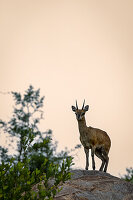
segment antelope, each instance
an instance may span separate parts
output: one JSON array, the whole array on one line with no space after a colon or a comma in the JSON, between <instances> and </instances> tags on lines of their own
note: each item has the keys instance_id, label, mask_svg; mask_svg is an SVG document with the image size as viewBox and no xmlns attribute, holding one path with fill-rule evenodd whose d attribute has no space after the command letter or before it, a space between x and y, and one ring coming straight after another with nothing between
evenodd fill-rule
<instances>
[{"instance_id":1,"label":"antelope","mask_svg":"<svg viewBox=\"0 0 133 200\"><path fill-rule=\"evenodd\" d=\"M95 170L95 166L94 153L100 160L101 158L102 163L100 168L99 171L103 171L103 169L105 173L107 170L109 159L108 155L111 145L111 141L109 137L105 131L96 128L90 127L92 126L87 127L86 124L85 114L89 109L89 105L86 105L85 107L85 99L83 103L82 109L78 109L78 105L76 100L76 107L74 106L72 106L72 111L75 112L77 121L78 121L78 126L80 135L80 139L82 146L83 144L85 155L86 153L86 165L85 169L88 170L89 164L89 149L91 149L92 162L92 166L93 170Z\"/></svg>"}]
</instances>

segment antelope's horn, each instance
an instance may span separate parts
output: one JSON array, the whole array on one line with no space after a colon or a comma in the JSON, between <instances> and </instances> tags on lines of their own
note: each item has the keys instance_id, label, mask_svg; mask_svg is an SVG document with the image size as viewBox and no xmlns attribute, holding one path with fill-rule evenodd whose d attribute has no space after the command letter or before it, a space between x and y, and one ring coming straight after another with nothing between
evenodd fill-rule
<instances>
[{"instance_id":1,"label":"antelope's horn","mask_svg":"<svg viewBox=\"0 0 133 200\"><path fill-rule=\"evenodd\" d=\"M78 106L77 101L76 99L76 108L78 111Z\"/></svg>"},{"instance_id":2,"label":"antelope's horn","mask_svg":"<svg viewBox=\"0 0 133 200\"><path fill-rule=\"evenodd\" d=\"M82 107L82 111L84 109L85 101L85 100L84 98L83 106Z\"/></svg>"}]
</instances>

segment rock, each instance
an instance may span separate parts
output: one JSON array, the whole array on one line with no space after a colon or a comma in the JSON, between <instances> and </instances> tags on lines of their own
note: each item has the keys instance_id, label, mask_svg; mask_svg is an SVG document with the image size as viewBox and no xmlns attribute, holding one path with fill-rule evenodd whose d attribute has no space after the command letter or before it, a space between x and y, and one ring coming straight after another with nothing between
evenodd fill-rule
<instances>
[{"instance_id":1,"label":"rock","mask_svg":"<svg viewBox=\"0 0 133 200\"><path fill-rule=\"evenodd\" d=\"M70 180L66 182L62 185L63 189L58 193L54 199L57 200L133 200L133 184L130 183L113 176L107 173L98 171L74 170L70 172L72 173L72 175L71 180Z\"/></svg>"}]
</instances>

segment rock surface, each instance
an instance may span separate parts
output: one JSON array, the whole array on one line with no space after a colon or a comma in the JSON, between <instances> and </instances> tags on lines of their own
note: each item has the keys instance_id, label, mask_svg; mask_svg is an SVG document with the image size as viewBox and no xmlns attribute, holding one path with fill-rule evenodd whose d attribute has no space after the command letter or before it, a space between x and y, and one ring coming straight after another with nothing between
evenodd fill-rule
<instances>
[{"instance_id":1,"label":"rock surface","mask_svg":"<svg viewBox=\"0 0 133 200\"><path fill-rule=\"evenodd\" d=\"M62 185L63 189L56 195L55 200L133 200L133 184L127 182L111 175L107 173L98 171L75 170L72 171L72 179L66 182Z\"/></svg>"}]
</instances>

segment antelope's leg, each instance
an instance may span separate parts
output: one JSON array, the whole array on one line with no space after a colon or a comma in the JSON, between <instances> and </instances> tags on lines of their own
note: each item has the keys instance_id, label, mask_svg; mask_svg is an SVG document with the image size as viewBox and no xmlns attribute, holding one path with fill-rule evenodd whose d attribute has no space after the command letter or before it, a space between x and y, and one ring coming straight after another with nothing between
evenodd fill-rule
<instances>
[{"instance_id":1,"label":"antelope's leg","mask_svg":"<svg viewBox=\"0 0 133 200\"><path fill-rule=\"evenodd\" d=\"M105 163L104 172L108 171L107 170L109 160L108 153L105 151L103 151L103 155L105 160Z\"/></svg>"},{"instance_id":2,"label":"antelope's leg","mask_svg":"<svg viewBox=\"0 0 133 200\"><path fill-rule=\"evenodd\" d=\"M84 149L86 156L86 165L85 169L88 170L89 164L89 149L85 148Z\"/></svg>"},{"instance_id":3,"label":"antelope's leg","mask_svg":"<svg viewBox=\"0 0 133 200\"><path fill-rule=\"evenodd\" d=\"M107 156L105 165L104 172L108 171L107 170L109 159L109 157Z\"/></svg>"},{"instance_id":4,"label":"antelope's leg","mask_svg":"<svg viewBox=\"0 0 133 200\"><path fill-rule=\"evenodd\" d=\"M91 150L92 162L92 167L94 171L95 169L95 160L94 159L95 149L94 146Z\"/></svg>"},{"instance_id":5,"label":"antelope's leg","mask_svg":"<svg viewBox=\"0 0 133 200\"><path fill-rule=\"evenodd\" d=\"M99 171L103 171L103 168L105 164L105 160L103 156L101 151L96 149L95 151L95 155L100 159L102 160L102 163L100 168Z\"/></svg>"}]
</instances>

